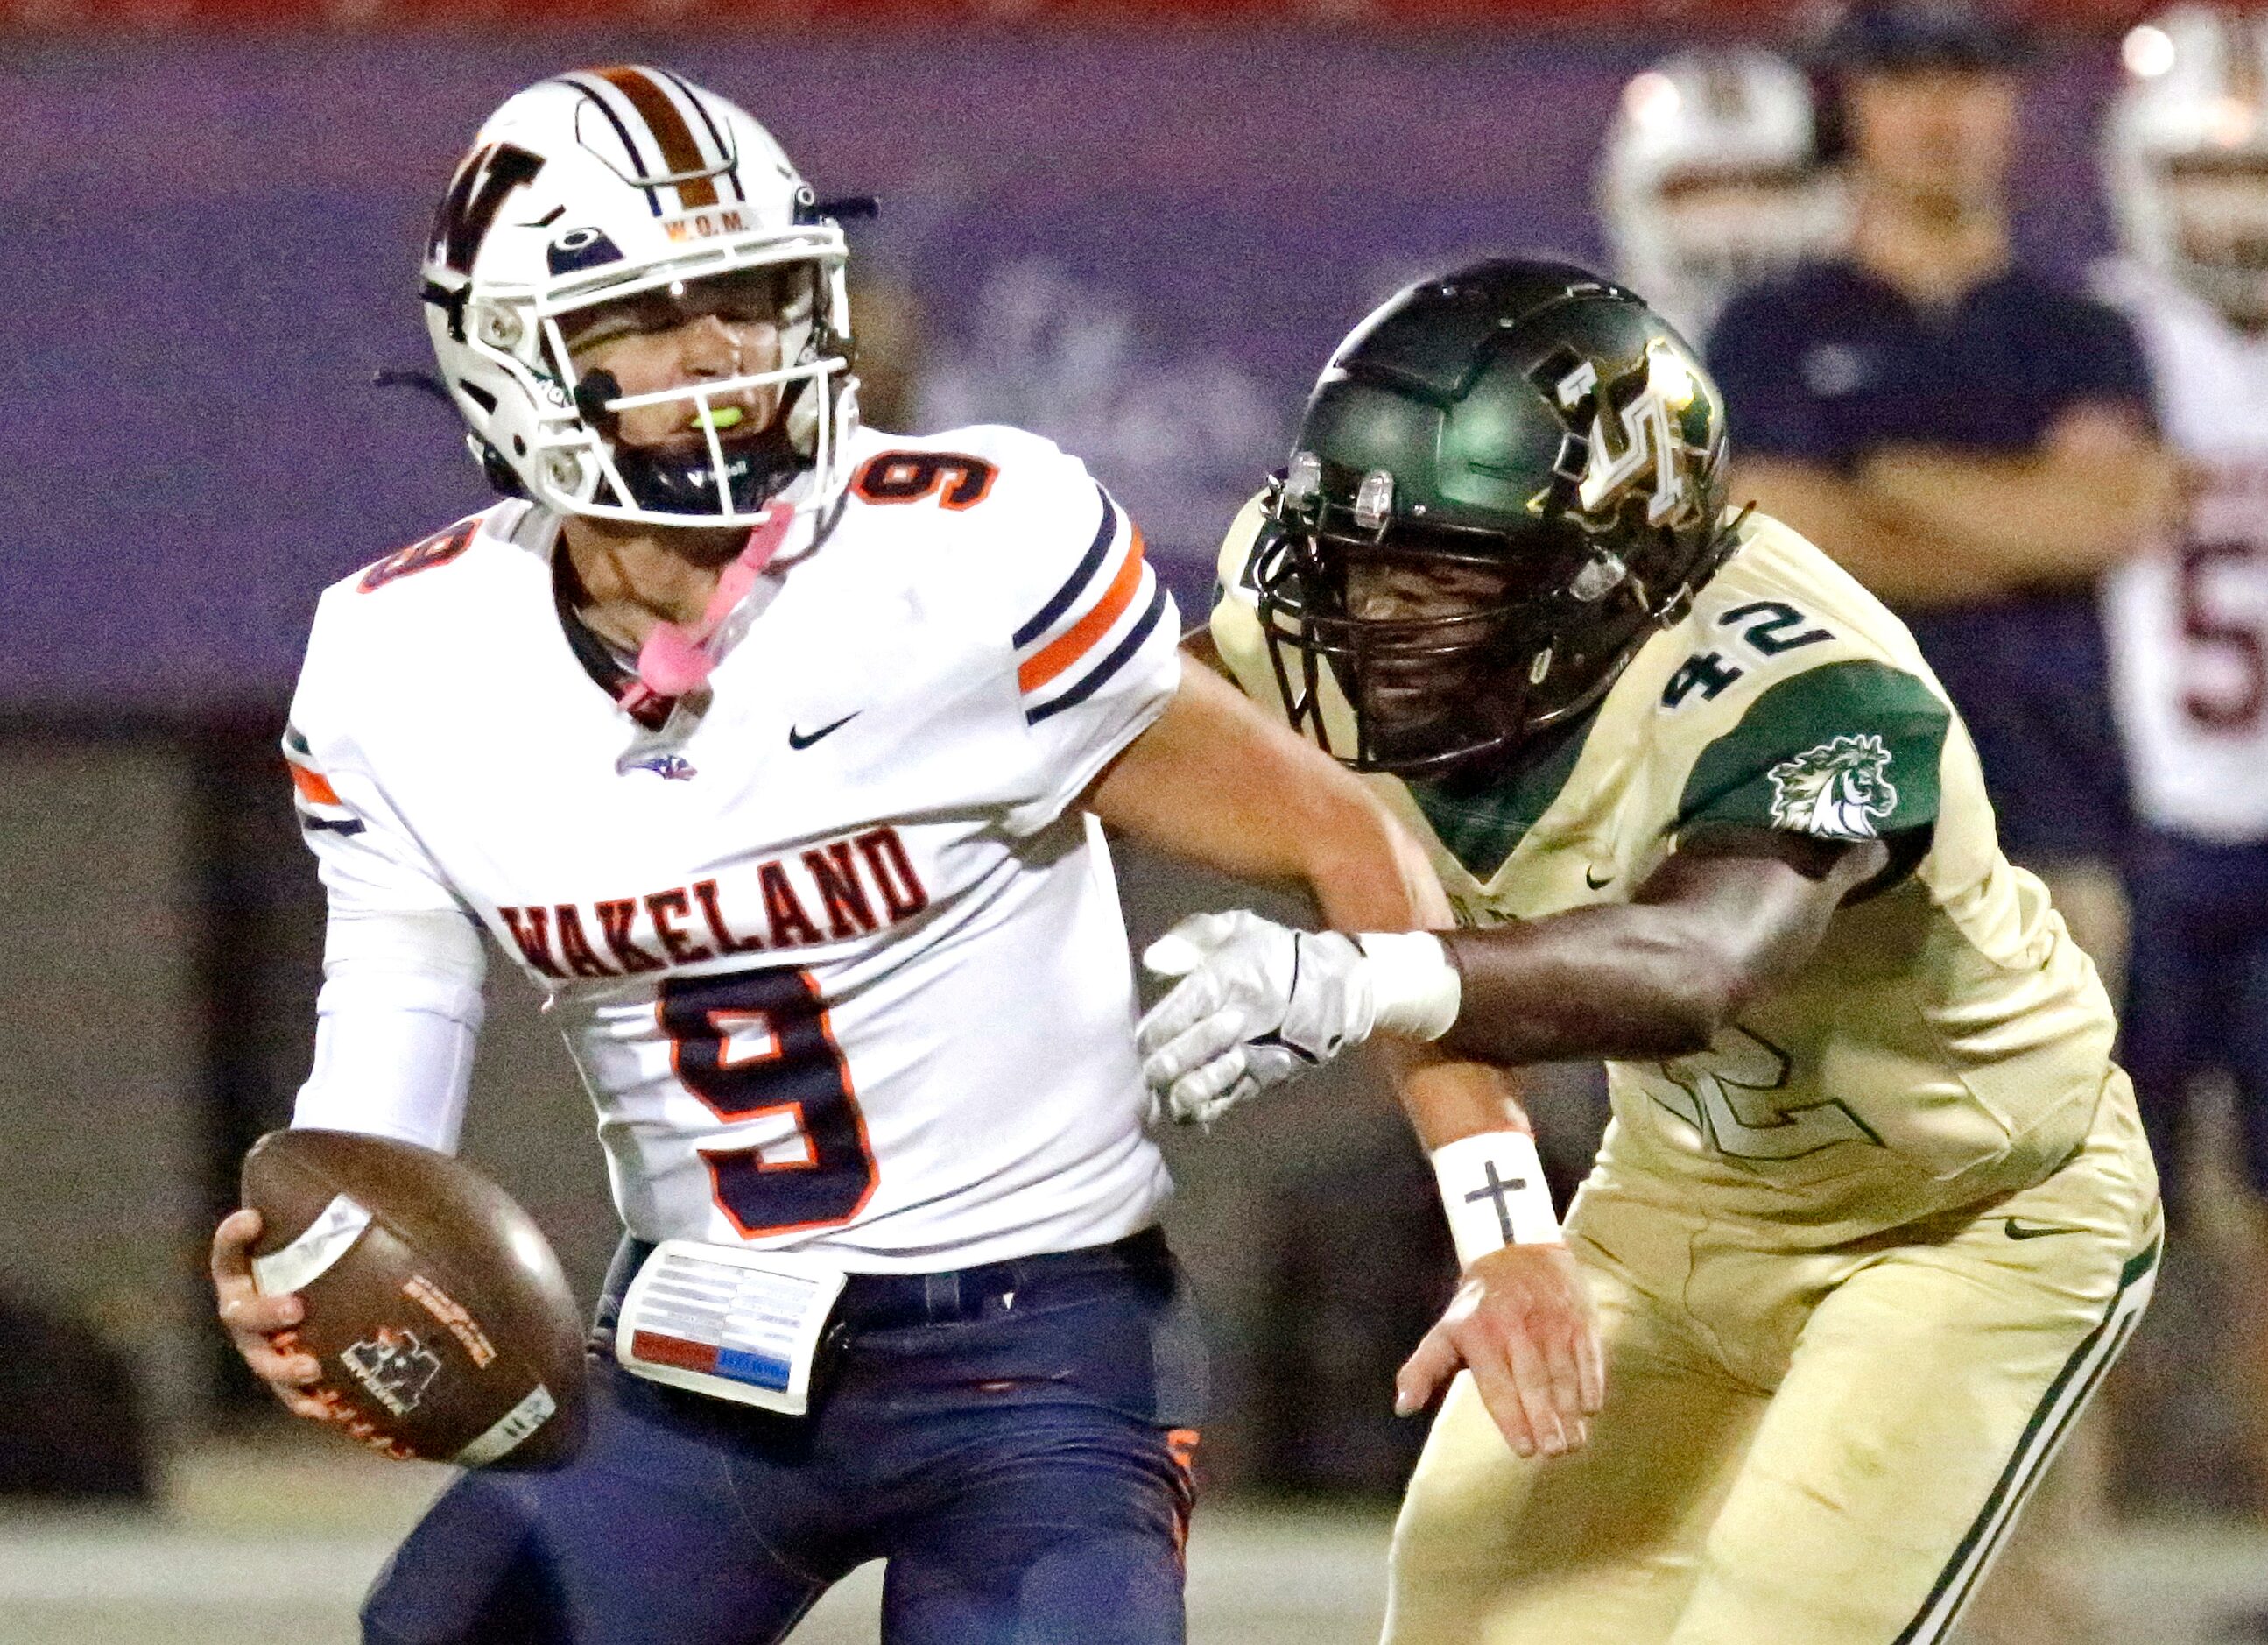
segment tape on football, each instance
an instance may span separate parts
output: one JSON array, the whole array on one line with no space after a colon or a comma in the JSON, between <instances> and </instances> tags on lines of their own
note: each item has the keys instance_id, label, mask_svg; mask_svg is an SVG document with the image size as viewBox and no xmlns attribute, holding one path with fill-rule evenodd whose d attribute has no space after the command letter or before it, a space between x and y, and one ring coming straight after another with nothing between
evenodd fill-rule
<instances>
[{"instance_id":1,"label":"tape on football","mask_svg":"<svg viewBox=\"0 0 2268 1645\"><path fill-rule=\"evenodd\" d=\"M372 1221L372 1213L346 1194L338 1194L297 1238L277 1251L252 1259L252 1273L256 1288L264 1295L287 1295L302 1290L339 1261L361 1236Z\"/></svg>"},{"instance_id":2,"label":"tape on football","mask_svg":"<svg viewBox=\"0 0 2268 1645\"><path fill-rule=\"evenodd\" d=\"M489 1464L499 1460L533 1435L557 1411L556 1402L546 1385L539 1383L515 1406L482 1434L468 1443L451 1459L454 1464L469 1468Z\"/></svg>"}]
</instances>

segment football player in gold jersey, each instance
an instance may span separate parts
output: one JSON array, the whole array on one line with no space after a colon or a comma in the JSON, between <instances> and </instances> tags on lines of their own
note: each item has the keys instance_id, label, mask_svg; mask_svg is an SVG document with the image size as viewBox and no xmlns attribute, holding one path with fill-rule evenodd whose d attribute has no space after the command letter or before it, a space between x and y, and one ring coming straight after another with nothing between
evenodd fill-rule
<instances>
[{"instance_id":1,"label":"football player in gold jersey","mask_svg":"<svg viewBox=\"0 0 2268 1645\"><path fill-rule=\"evenodd\" d=\"M2157 1192L2101 984L2035 879L2003 859L1969 737L1907 633L1861 586L1786 526L1726 505L1724 408L1690 349L1635 296L1571 267L1499 262L1406 289L1343 343L1311 397L1288 469L1237 520L1223 552L1211 643L1243 689L1373 780L1428 848L1463 928L1451 934L1295 933L1246 913L1199 916L1152 949L1157 969L1187 974L1143 1024L1147 1076L1177 1117L1203 1119L1378 1030L1434 1040L1438 1053L1502 1066L1595 1056L1608 1061L1615 1121L1561 1230L1521 1119L1431 1145L1466 1280L1401 1375L1401 1403L1414 1409L1458 1369L1477 1319L1520 1330L1524 1274L1573 1256L1599 1308L1606 1397L1581 1445L1582 1368L1546 1342L1482 1385L1457 1374L1406 1499L1394 1547L1388 1639L1395 1645L1907 1645L1944 1638L2055 1448L2141 1314L2161 1241Z\"/></svg>"}]
</instances>

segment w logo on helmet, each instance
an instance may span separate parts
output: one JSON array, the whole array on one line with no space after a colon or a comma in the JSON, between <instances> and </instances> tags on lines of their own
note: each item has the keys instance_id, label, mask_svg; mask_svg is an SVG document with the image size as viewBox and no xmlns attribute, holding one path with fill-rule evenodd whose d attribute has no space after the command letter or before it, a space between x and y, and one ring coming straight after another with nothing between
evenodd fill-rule
<instances>
[{"instance_id":1,"label":"w logo on helmet","mask_svg":"<svg viewBox=\"0 0 2268 1645\"><path fill-rule=\"evenodd\" d=\"M1690 366L1670 344L1658 338L1648 344L1638 367L1615 383L1602 384L1595 365L1586 359L1558 380L1555 395L1563 412L1577 413L1587 399L1594 406L1582 465L1575 478L1578 509L1602 525L1612 520L1624 499L1644 488L1646 523L1656 526L1688 524L1700 504L1703 489L1696 481L1695 468L1708 460L1707 447L1690 442L1683 425L1688 413L1705 402L1705 390Z\"/></svg>"}]
</instances>

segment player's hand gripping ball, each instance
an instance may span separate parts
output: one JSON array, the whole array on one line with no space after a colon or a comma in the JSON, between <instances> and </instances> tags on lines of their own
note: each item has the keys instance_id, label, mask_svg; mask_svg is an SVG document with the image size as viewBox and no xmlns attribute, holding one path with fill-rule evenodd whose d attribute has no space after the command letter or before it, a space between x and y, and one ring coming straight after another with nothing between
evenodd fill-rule
<instances>
[{"instance_id":1,"label":"player's hand gripping ball","mask_svg":"<svg viewBox=\"0 0 2268 1645\"><path fill-rule=\"evenodd\" d=\"M320 1379L285 1396L295 1411L328 1416L349 1436L387 1456L479 1465L541 1466L563 1461L581 1442L585 1416L585 1353L580 1315L552 1249L524 1210L482 1174L446 1155L401 1141L306 1128L269 1133L245 1158L241 1197L262 1223L249 1253L254 1299L234 1297L224 1260L231 1224L216 1242L215 1275L224 1316L274 1308L288 1294L300 1298L298 1323L268 1338L286 1361L305 1355L320 1367Z\"/></svg>"}]
</instances>

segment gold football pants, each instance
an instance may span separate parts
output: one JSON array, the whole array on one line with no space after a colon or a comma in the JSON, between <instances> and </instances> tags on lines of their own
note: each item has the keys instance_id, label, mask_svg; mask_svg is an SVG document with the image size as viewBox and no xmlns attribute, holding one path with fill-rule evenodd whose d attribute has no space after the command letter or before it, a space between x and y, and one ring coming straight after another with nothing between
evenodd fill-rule
<instances>
[{"instance_id":1,"label":"gold football pants","mask_svg":"<svg viewBox=\"0 0 2268 1645\"><path fill-rule=\"evenodd\" d=\"M1658 1182L1591 1183L1569 1217L1569 1239L1592 1280L1608 1356L1608 1399L1584 1453L1555 1461L1520 1459L1503 1441L1464 1373L1458 1376L1416 1472L1394 1536L1387 1645L1922 1645L1944 1639L2059 1442L2136 1325L2149 1295L2161 1237L2155 1178L2124 1078L2113 1079L2087 1146L2044 1183L1954 1219L1824 1252L1772 1247L1768 1228L1710 1218Z\"/></svg>"}]
</instances>

